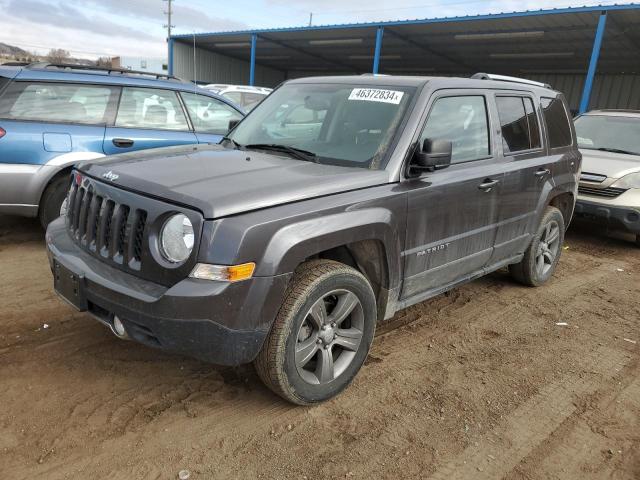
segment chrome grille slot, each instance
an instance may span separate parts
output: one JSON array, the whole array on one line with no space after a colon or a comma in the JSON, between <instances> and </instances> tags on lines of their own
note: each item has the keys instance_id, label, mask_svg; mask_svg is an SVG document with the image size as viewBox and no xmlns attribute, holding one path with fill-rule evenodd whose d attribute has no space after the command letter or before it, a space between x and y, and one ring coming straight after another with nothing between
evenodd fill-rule
<instances>
[{"instance_id":1,"label":"chrome grille slot","mask_svg":"<svg viewBox=\"0 0 640 480\"><path fill-rule=\"evenodd\" d=\"M585 195L597 196L609 198L613 198L617 197L628 190L625 189L612 187L604 188L599 188L583 186L579 186L578 193Z\"/></svg>"},{"instance_id":2,"label":"chrome grille slot","mask_svg":"<svg viewBox=\"0 0 640 480\"><path fill-rule=\"evenodd\" d=\"M111 237L111 233L113 221L113 217L115 209L115 203L108 199L105 211L103 213L104 217L104 225L101 234L101 240L102 246L100 254L105 257L110 257L110 247L112 244Z\"/></svg>"},{"instance_id":3,"label":"chrome grille slot","mask_svg":"<svg viewBox=\"0 0 640 480\"><path fill-rule=\"evenodd\" d=\"M139 209L135 213L135 225L133 233L133 241L131 245L130 262L131 263L135 262L140 263L142 259L144 233L147 217L147 212Z\"/></svg>"}]
</instances>

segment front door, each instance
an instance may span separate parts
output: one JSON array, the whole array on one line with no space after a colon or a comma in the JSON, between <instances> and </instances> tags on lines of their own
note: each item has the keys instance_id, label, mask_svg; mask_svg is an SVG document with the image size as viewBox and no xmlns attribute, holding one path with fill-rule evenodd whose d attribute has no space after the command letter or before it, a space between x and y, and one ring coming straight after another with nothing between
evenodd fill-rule
<instances>
[{"instance_id":1,"label":"front door","mask_svg":"<svg viewBox=\"0 0 640 480\"><path fill-rule=\"evenodd\" d=\"M420 179L407 180L408 204L406 249L403 253L405 274L402 298L426 296L460 280L481 272L491 257L496 236L498 208L498 192L503 173L503 165L494 158L487 97L474 91L454 93L449 92L436 97L433 101L420 140L420 146L425 139L439 139L452 141L452 164L448 168L424 174Z\"/></svg>"}]
</instances>

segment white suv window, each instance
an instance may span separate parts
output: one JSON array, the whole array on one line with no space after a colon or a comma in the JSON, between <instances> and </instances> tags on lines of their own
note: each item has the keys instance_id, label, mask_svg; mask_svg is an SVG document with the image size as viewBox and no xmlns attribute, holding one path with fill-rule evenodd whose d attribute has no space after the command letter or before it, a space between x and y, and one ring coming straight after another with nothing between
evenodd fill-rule
<instances>
[{"instance_id":1,"label":"white suv window","mask_svg":"<svg viewBox=\"0 0 640 480\"><path fill-rule=\"evenodd\" d=\"M229 131L229 122L241 120L242 116L238 111L221 101L207 96L183 92L181 94L196 132L224 135Z\"/></svg>"},{"instance_id":2,"label":"white suv window","mask_svg":"<svg viewBox=\"0 0 640 480\"><path fill-rule=\"evenodd\" d=\"M188 124L176 93L168 90L145 88L123 87L122 93L115 123L115 127L130 128L161 129L185 131L189 130Z\"/></svg>"}]
</instances>

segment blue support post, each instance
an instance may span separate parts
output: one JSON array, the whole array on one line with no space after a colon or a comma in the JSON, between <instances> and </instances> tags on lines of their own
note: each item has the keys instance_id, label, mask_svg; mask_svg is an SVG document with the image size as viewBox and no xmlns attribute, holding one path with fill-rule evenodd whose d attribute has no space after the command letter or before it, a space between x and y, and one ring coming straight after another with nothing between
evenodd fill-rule
<instances>
[{"instance_id":1,"label":"blue support post","mask_svg":"<svg viewBox=\"0 0 640 480\"><path fill-rule=\"evenodd\" d=\"M251 43L250 66L250 70L249 85L254 86L255 80L255 68L256 52L257 34L253 33L251 36Z\"/></svg>"},{"instance_id":2,"label":"blue support post","mask_svg":"<svg viewBox=\"0 0 640 480\"><path fill-rule=\"evenodd\" d=\"M377 74L379 72L380 60L381 53L384 28L383 26L378 26L376 33L376 39L374 55L373 64L373 74Z\"/></svg>"},{"instance_id":3,"label":"blue support post","mask_svg":"<svg viewBox=\"0 0 640 480\"><path fill-rule=\"evenodd\" d=\"M173 75L173 57L174 43L174 39L169 37L168 42L168 75Z\"/></svg>"},{"instance_id":4,"label":"blue support post","mask_svg":"<svg viewBox=\"0 0 640 480\"><path fill-rule=\"evenodd\" d=\"M583 92L578 112L583 113L587 111L589 107L590 99L596 72L599 57L606 26L607 14L605 10L600 16L597 27L589 66L586 78Z\"/></svg>"}]
</instances>

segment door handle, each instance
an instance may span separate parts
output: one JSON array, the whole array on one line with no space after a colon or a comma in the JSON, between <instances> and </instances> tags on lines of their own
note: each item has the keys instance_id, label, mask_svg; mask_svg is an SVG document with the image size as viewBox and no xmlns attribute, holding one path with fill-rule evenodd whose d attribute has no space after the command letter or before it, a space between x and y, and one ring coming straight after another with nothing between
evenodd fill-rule
<instances>
[{"instance_id":1,"label":"door handle","mask_svg":"<svg viewBox=\"0 0 640 480\"><path fill-rule=\"evenodd\" d=\"M545 168L546 169L540 169L535 172L535 176L541 178L551 173L550 170Z\"/></svg>"},{"instance_id":2,"label":"door handle","mask_svg":"<svg viewBox=\"0 0 640 480\"><path fill-rule=\"evenodd\" d=\"M133 146L134 144L134 140L130 139L122 138L115 138L111 141L116 147L121 148L128 148Z\"/></svg>"},{"instance_id":3,"label":"door handle","mask_svg":"<svg viewBox=\"0 0 640 480\"><path fill-rule=\"evenodd\" d=\"M484 191L486 192L490 192L499 182L499 180L493 180L488 178L484 180L484 182L479 185L478 186L479 189Z\"/></svg>"}]
</instances>

